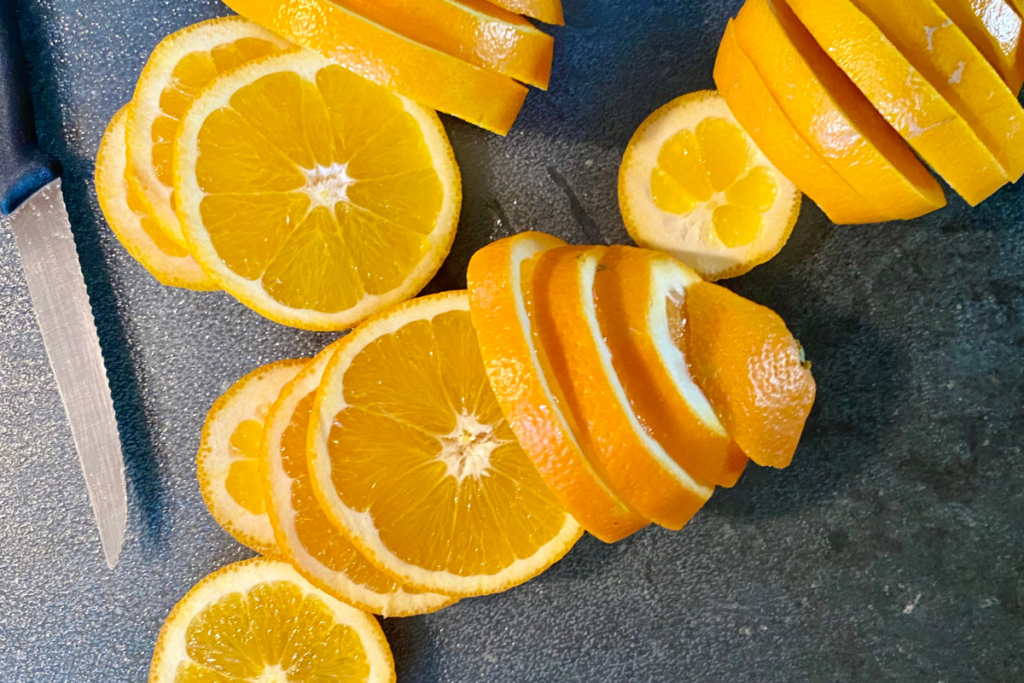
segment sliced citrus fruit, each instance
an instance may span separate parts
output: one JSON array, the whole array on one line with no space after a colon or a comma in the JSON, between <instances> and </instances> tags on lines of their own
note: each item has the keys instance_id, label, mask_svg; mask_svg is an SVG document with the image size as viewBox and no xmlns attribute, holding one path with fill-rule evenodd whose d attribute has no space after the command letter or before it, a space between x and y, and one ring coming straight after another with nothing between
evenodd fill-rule
<instances>
[{"instance_id":1,"label":"sliced citrus fruit","mask_svg":"<svg viewBox=\"0 0 1024 683\"><path fill-rule=\"evenodd\" d=\"M874 208L815 151L800 134L785 115L749 59L742 51L736 38L735 22L730 19L721 43L714 68L714 77L720 93L739 122L759 147L785 175L793 181L801 191L811 198L835 224L852 224L879 222L885 220L884 216Z\"/></svg>"},{"instance_id":2,"label":"sliced citrus fruit","mask_svg":"<svg viewBox=\"0 0 1024 683\"><path fill-rule=\"evenodd\" d=\"M496 5L505 9L537 19L545 23L559 25L564 25L563 7L560 0L490 0Z\"/></svg>"},{"instance_id":3,"label":"sliced citrus fruit","mask_svg":"<svg viewBox=\"0 0 1024 683\"><path fill-rule=\"evenodd\" d=\"M794 184L781 173L742 129L723 98L716 91L701 91L678 98L653 113L637 130L628 145L619 172L619 202L627 230L639 245L671 253L708 280L740 275L775 256L788 240L799 214L801 196Z\"/></svg>"},{"instance_id":4,"label":"sliced citrus fruit","mask_svg":"<svg viewBox=\"0 0 1024 683\"><path fill-rule=\"evenodd\" d=\"M461 201L460 178L449 141L436 114L308 51L285 53L252 62L215 80L195 103L182 122L176 146L175 179L179 215L197 261L230 293L263 315L281 323L307 329L347 329L378 310L412 296L429 281L449 251L457 224Z\"/></svg>"},{"instance_id":5,"label":"sliced citrus fruit","mask_svg":"<svg viewBox=\"0 0 1024 683\"><path fill-rule=\"evenodd\" d=\"M818 45L783 0L748 0L738 14L735 25L741 49L751 60L778 103L799 132L832 167L875 207L890 219L912 219L940 208L946 203L942 189L895 130L883 119L859 90Z\"/></svg>"},{"instance_id":6,"label":"sliced citrus fruit","mask_svg":"<svg viewBox=\"0 0 1024 683\"><path fill-rule=\"evenodd\" d=\"M629 510L604 482L584 454L558 384L554 381L543 348L537 343L532 317L532 267L538 254L567 245L562 240L542 233L528 232L492 243L475 254L470 262L467 276L470 292L471 315L490 385L513 432L548 486L568 512L589 532L607 543L617 542L648 524L646 519Z\"/></svg>"},{"instance_id":7,"label":"sliced citrus fruit","mask_svg":"<svg viewBox=\"0 0 1024 683\"><path fill-rule=\"evenodd\" d=\"M686 524L711 496L714 487L696 481L651 437L630 404L599 325L594 297L594 281L605 247L565 247L540 254L534 269L533 283L535 322L554 376L560 384L580 432L577 436L592 464L610 486L633 510L659 525L676 530Z\"/></svg>"},{"instance_id":8,"label":"sliced citrus fruit","mask_svg":"<svg viewBox=\"0 0 1024 683\"><path fill-rule=\"evenodd\" d=\"M166 237L137 194L128 184L126 176L126 154L125 135L127 110L123 107L112 119L101 141L96 161L95 180L98 199L105 217L120 242L130 254L164 285L202 291L209 291L218 289L186 251Z\"/></svg>"},{"instance_id":9,"label":"sliced citrus fruit","mask_svg":"<svg viewBox=\"0 0 1024 683\"><path fill-rule=\"evenodd\" d=\"M879 112L929 165L972 205L980 203L1008 181L1008 174L970 126L872 21L849 0L787 0L788 4L820 45L867 97Z\"/></svg>"},{"instance_id":10,"label":"sliced citrus fruit","mask_svg":"<svg viewBox=\"0 0 1024 683\"><path fill-rule=\"evenodd\" d=\"M423 105L458 117L492 132L504 135L510 130L526 97L528 89L508 77L491 72L391 31L330 0L227 0L227 5L237 12L295 43L311 49L359 75Z\"/></svg>"},{"instance_id":11,"label":"sliced citrus fruit","mask_svg":"<svg viewBox=\"0 0 1024 683\"><path fill-rule=\"evenodd\" d=\"M483 0L332 0L337 4L361 15L367 19L424 45L461 59L471 64L543 89L548 87L553 56L554 40L522 17Z\"/></svg>"},{"instance_id":12,"label":"sliced citrus fruit","mask_svg":"<svg viewBox=\"0 0 1024 683\"><path fill-rule=\"evenodd\" d=\"M306 445L309 421L316 393L325 368L341 342L337 342L323 351L284 387L266 417L261 449L261 468L268 514L274 530L278 552L314 585L341 600L358 608L385 616L407 616L431 612L454 603L455 599L448 596L407 590L377 569L360 554L346 537L335 528L322 510L314 494L307 464Z\"/></svg>"},{"instance_id":13,"label":"sliced citrus fruit","mask_svg":"<svg viewBox=\"0 0 1024 683\"><path fill-rule=\"evenodd\" d=\"M367 683L393 683L396 679L393 657L380 626L374 618L314 588L286 562L265 558L258 558L229 565L203 579L173 608L160 631L149 673L149 683L267 683L283 681L290 683L337 683L352 681Z\"/></svg>"},{"instance_id":14,"label":"sliced citrus fruit","mask_svg":"<svg viewBox=\"0 0 1024 683\"><path fill-rule=\"evenodd\" d=\"M1021 48L1022 20L1008 0L936 0L940 7L974 44L997 71L1014 95L1019 94L1024 80L1024 52Z\"/></svg>"},{"instance_id":15,"label":"sliced citrus fruit","mask_svg":"<svg viewBox=\"0 0 1024 683\"><path fill-rule=\"evenodd\" d=\"M129 180L166 236L181 248L188 248L175 211L172 164L174 139L181 119L202 88L218 75L249 60L291 48L289 44L257 25L239 17L227 17L200 22L168 36L157 46L140 76L128 114L127 133Z\"/></svg>"},{"instance_id":16,"label":"sliced citrus fruit","mask_svg":"<svg viewBox=\"0 0 1024 683\"><path fill-rule=\"evenodd\" d=\"M268 411L277 398L281 388L296 376L306 364L307 360L285 360L258 368L238 381L214 403L205 420L197 461L197 474L203 498L216 521L239 542L262 554L272 552L275 546L273 529L267 516L262 481L260 475L260 449L264 424Z\"/></svg>"},{"instance_id":17,"label":"sliced citrus fruit","mask_svg":"<svg viewBox=\"0 0 1024 683\"><path fill-rule=\"evenodd\" d=\"M702 280L696 273L667 254L622 246L612 246L605 253L596 272L593 289L598 322L616 374L637 417L651 435L682 468L699 480L728 487L736 483L746 467L747 459L734 443L690 374L683 351L676 344L676 330L682 323L680 312L686 296L686 288Z\"/></svg>"},{"instance_id":18,"label":"sliced citrus fruit","mask_svg":"<svg viewBox=\"0 0 1024 683\"><path fill-rule=\"evenodd\" d=\"M728 431L750 459L761 465L782 468L790 464L815 398L815 383L802 349L777 314L722 287L708 283L697 283L687 288L684 306L685 323L677 328L678 334L677 344L685 350L693 377L709 400Z\"/></svg>"},{"instance_id":19,"label":"sliced citrus fruit","mask_svg":"<svg viewBox=\"0 0 1024 683\"><path fill-rule=\"evenodd\" d=\"M583 533L579 525L559 504L517 442L489 386L470 319L468 293L452 292L410 301L372 318L347 336L331 360L318 392L309 429L308 456L315 491L329 517L380 570L415 588L462 597L497 592L525 582L562 557Z\"/></svg>"}]
</instances>

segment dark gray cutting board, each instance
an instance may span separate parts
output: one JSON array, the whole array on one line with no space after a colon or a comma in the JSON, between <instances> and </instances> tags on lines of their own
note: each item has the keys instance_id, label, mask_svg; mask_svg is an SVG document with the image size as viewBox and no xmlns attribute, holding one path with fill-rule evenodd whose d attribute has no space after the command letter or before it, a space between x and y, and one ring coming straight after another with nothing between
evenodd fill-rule
<instances>
[{"instance_id":1,"label":"dark gray cutting board","mask_svg":"<svg viewBox=\"0 0 1024 683\"><path fill-rule=\"evenodd\" d=\"M1024 679L1024 375L1024 194L1009 186L976 210L951 195L948 209L910 223L836 228L808 201L790 243L778 258L728 286L782 314L813 360L820 395L793 467L786 471L750 470L734 490L723 491L679 534L652 527L613 547L588 537L546 575L505 594L466 601L433 616L384 622L402 681L785 682L1018 683ZM111 375L127 458L130 516L125 554L115 572L106 570L75 454L33 316L11 234L0 228L0 682L144 682L157 631L172 605L207 572L251 555L217 527L203 505L195 478L194 457L205 412L222 390L261 363L315 353L333 337L278 327L220 293L202 294L161 287L119 246L100 215L91 178L96 147L108 118L130 97L137 74L157 40L177 28L228 11L215 0L23 0L21 4L43 145L64 164L66 196ZM567 0L567 28L558 30L553 89L531 94L515 130L504 139L447 119L467 194L455 249L430 291L462 287L469 256L489 240L528 229L548 231L578 243L628 241L616 205L617 163L632 132L651 111L679 94L709 87L717 41L742 0Z\"/></svg>"}]
</instances>

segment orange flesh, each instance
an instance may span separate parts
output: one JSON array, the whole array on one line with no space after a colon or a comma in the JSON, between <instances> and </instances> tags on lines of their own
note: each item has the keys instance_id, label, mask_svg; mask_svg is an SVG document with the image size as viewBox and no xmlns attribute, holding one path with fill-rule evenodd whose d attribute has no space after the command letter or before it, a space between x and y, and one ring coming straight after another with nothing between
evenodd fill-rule
<instances>
[{"instance_id":1,"label":"orange flesh","mask_svg":"<svg viewBox=\"0 0 1024 683\"><path fill-rule=\"evenodd\" d=\"M265 513L265 502L259 472L259 450L261 442L263 424L260 420L250 419L242 422L236 427L230 438L230 449L232 460L225 483L227 492L235 502L252 514L258 515Z\"/></svg>"}]
</instances>

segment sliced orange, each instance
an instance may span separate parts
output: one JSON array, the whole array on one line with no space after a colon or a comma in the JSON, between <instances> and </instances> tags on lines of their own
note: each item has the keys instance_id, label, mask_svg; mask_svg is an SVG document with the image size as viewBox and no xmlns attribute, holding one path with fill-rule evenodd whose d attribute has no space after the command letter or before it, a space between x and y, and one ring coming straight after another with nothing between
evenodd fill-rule
<instances>
[{"instance_id":1,"label":"sliced orange","mask_svg":"<svg viewBox=\"0 0 1024 683\"><path fill-rule=\"evenodd\" d=\"M728 431L750 459L762 466L782 468L790 465L815 397L816 386L802 349L777 314L722 287L709 283L697 283L687 288L684 308L685 324L677 328L680 337L676 344L685 349L694 379L709 400Z\"/></svg>"},{"instance_id":2,"label":"sliced orange","mask_svg":"<svg viewBox=\"0 0 1024 683\"><path fill-rule=\"evenodd\" d=\"M128 154L129 181L167 237L184 250L188 246L176 215L173 187L173 145L180 121L200 91L218 75L252 59L288 49L293 46L257 25L240 17L227 17L200 22L168 36L156 47L140 77L129 110L126 135Z\"/></svg>"},{"instance_id":3,"label":"sliced orange","mask_svg":"<svg viewBox=\"0 0 1024 683\"><path fill-rule=\"evenodd\" d=\"M152 274L161 284L201 291L209 291L218 289L186 251L165 236L137 194L128 184L126 174L126 152L125 137L127 108L122 108L112 119L101 141L96 161L95 180L98 199L105 218L120 242L130 254Z\"/></svg>"},{"instance_id":4,"label":"sliced orange","mask_svg":"<svg viewBox=\"0 0 1024 683\"><path fill-rule=\"evenodd\" d=\"M208 414L203 428L197 460L197 475L204 500L216 521L239 542L263 555L275 550L274 532L267 515L262 481L260 475L260 450L265 419L270 408L277 398L282 387L294 378L306 364L308 360L285 360L258 368L238 381L214 403Z\"/></svg>"},{"instance_id":5,"label":"sliced orange","mask_svg":"<svg viewBox=\"0 0 1024 683\"><path fill-rule=\"evenodd\" d=\"M477 66L543 89L548 87L553 56L554 40L522 17L483 0L334 0L335 3L408 38Z\"/></svg>"},{"instance_id":6,"label":"sliced orange","mask_svg":"<svg viewBox=\"0 0 1024 683\"><path fill-rule=\"evenodd\" d=\"M469 285L472 320L490 385L503 412L517 438L548 486L568 512L589 532L608 544L617 541L647 525L647 520L629 510L604 482L585 456L575 435L577 431L558 384L554 381L543 348L537 343L532 318L532 269L535 257L544 252L567 245L562 240L542 233L528 232L492 243L475 254L470 262L467 277Z\"/></svg>"},{"instance_id":7,"label":"sliced orange","mask_svg":"<svg viewBox=\"0 0 1024 683\"><path fill-rule=\"evenodd\" d=\"M1024 80L1024 50L1021 45L1022 33L1022 19L1008 0L935 0L941 8L974 44L997 71L1014 95L1019 94Z\"/></svg>"},{"instance_id":8,"label":"sliced orange","mask_svg":"<svg viewBox=\"0 0 1024 683\"><path fill-rule=\"evenodd\" d=\"M258 558L229 565L203 579L173 608L160 631L150 669L148 683L258 683L338 683L354 681L365 683L393 683L396 679L393 657L380 625L373 617L337 600L313 587L286 562L263 558Z\"/></svg>"},{"instance_id":9,"label":"sliced orange","mask_svg":"<svg viewBox=\"0 0 1024 683\"><path fill-rule=\"evenodd\" d=\"M237 12L295 43L311 49L363 77L426 106L455 116L503 136L510 130L526 97L528 89L509 78L486 70L393 32L330 0L227 0L227 5Z\"/></svg>"},{"instance_id":10,"label":"sliced orange","mask_svg":"<svg viewBox=\"0 0 1024 683\"><path fill-rule=\"evenodd\" d=\"M310 582L335 597L360 609L386 616L407 616L432 612L456 602L452 597L407 590L377 569L360 554L346 537L335 528L322 510L314 494L307 464L306 447L309 421L316 393L325 368L341 342L337 342L323 351L283 388L266 417L262 441L260 463L269 518L273 527L278 551Z\"/></svg>"},{"instance_id":11,"label":"sliced orange","mask_svg":"<svg viewBox=\"0 0 1024 683\"><path fill-rule=\"evenodd\" d=\"M549 24L564 25L564 18L561 0L491 0L494 4L507 10L528 16Z\"/></svg>"},{"instance_id":12,"label":"sliced orange","mask_svg":"<svg viewBox=\"0 0 1024 683\"><path fill-rule=\"evenodd\" d=\"M594 296L600 330L608 349L615 372L636 415L652 436L681 467L698 480L729 487L736 483L746 467L747 458L734 444L712 407L691 376L683 350L676 345L676 328L682 323L680 310L686 299L686 288L702 280L696 273L667 254L622 246L611 246L602 258L594 279Z\"/></svg>"},{"instance_id":13,"label":"sliced orange","mask_svg":"<svg viewBox=\"0 0 1024 683\"><path fill-rule=\"evenodd\" d=\"M468 293L451 292L409 301L364 323L345 338L327 367L315 403L309 429L308 456L315 492L326 513L369 561L404 585L460 597L499 592L528 580L562 557L583 533L577 522L562 508L516 440L489 385L470 318Z\"/></svg>"},{"instance_id":14,"label":"sliced orange","mask_svg":"<svg viewBox=\"0 0 1024 683\"><path fill-rule=\"evenodd\" d=\"M967 122L929 81L901 52L880 28L850 0L788 0L789 5L819 44L867 97L879 112L938 174L972 205L978 204L1006 183L1010 178L997 159ZM916 28L923 34L925 27Z\"/></svg>"},{"instance_id":15,"label":"sliced orange","mask_svg":"<svg viewBox=\"0 0 1024 683\"><path fill-rule=\"evenodd\" d=\"M650 436L630 404L599 325L594 297L594 282L599 263L606 250L602 247L566 247L542 253L536 263L533 280L535 323L555 377L561 386L567 404L580 431L577 436L593 466L619 497L638 513L661 526L676 530L686 524L711 496L714 487L696 481Z\"/></svg>"},{"instance_id":16,"label":"sliced orange","mask_svg":"<svg viewBox=\"0 0 1024 683\"><path fill-rule=\"evenodd\" d=\"M864 96L818 45L783 0L748 0L738 14L735 25L740 46L752 62L787 116L801 134L824 159L863 196L889 219L912 219L940 208L946 203L942 189L895 130L883 119Z\"/></svg>"},{"instance_id":17,"label":"sliced orange","mask_svg":"<svg viewBox=\"0 0 1024 683\"><path fill-rule=\"evenodd\" d=\"M176 141L175 180L179 216L197 261L228 292L263 315L280 323L308 329L347 329L373 313L416 294L436 272L451 247L461 203L461 180L447 136L435 113L366 80L310 51L297 51L254 61L215 80L189 110Z\"/></svg>"}]
</instances>

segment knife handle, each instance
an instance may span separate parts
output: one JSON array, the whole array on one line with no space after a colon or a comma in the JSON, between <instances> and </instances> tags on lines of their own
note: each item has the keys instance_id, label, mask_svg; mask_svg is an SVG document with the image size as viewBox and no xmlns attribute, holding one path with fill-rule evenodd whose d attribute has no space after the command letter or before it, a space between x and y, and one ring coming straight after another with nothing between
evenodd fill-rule
<instances>
[{"instance_id":1,"label":"knife handle","mask_svg":"<svg viewBox=\"0 0 1024 683\"><path fill-rule=\"evenodd\" d=\"M0 213L10 214L27 198L59 176L57 164L38 147L28 67L19 30L16 0L0 0Z\"/></svg>"}]
</instances>

